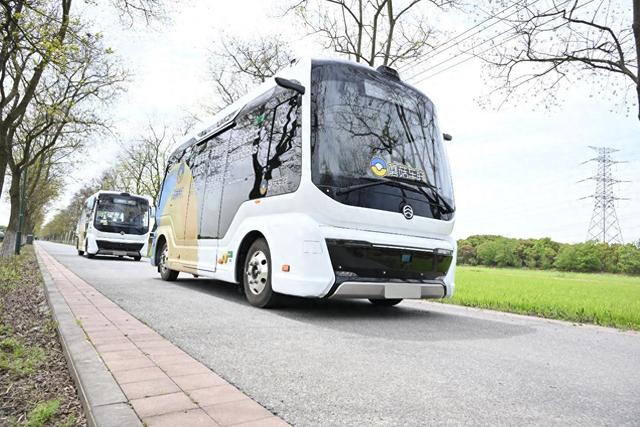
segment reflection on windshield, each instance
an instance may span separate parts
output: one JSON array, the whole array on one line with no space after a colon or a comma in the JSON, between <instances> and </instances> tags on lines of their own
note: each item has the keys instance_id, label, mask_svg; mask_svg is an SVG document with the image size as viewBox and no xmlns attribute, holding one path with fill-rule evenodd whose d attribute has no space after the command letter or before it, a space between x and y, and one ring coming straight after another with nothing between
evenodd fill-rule
<instances>
[{"instance_id":1,"label":"reflection on windshield","mask_svg":"<svg viewBox=\"0 0 640 427\"><path fill-rule=\"evenodd\" d=\"M317 185L336 187L356 185L372 178L399 178L405 180L423 182L433 187L453 207L453 194L448 163L440 135L433 105L428 98L416 91L365 68L328 62L313 67L312 97L314 120L312 132L313 155L312 178Z\"/></svg>"},{"instance_id":2,"label":"reflection on windshield","mask_svg":"<svg viewBox=\"0 0 640 427\"><path fill-rule=\"evenodd\" d=\"M101 196L96 209L95 220L95 224L96 228L102 231L122 231L118 229L133 229L137 231L148 229L149 221L149 206L146 200L139 198L121 196L107 197ZM130 231L122 230L128 233Z\"/></svg>"}]
</instances>

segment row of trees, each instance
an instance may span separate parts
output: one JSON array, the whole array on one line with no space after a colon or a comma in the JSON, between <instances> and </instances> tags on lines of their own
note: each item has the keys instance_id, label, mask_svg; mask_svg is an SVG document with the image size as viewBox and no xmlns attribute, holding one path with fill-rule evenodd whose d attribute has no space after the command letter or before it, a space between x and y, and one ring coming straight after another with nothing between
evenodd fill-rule
<instances>
[{"instance_id":1,"label":"row of trees","mask_svg":"<svg viewBox=\"0 0 640 427\"><path fill-rule=\"evenodd\" d=\"M0 195L7 182L10 216L0 254L3 258L11 255L16 242L21 201L24 197L24 213L23 230L30 233L42 222L47 208L62 192L69 165L92 137L96 138L107 130L109 124L103 109L123 90L129 75L111 49L104 45L102 36L92 31L89 24L73 13L73 0L2 0L0 4ZM123 17L134 18L139 15L149 19L157 14L157 0L112 0L111 5L121 11Z\"/></svg>"},{"instance_id":2,"label":"row of trees","mask_svg":"<svg viewBox=\"0 0 640 427\"><path fill-rule=\"evenodd\" d=\"M634 274L640 274L640 244L610 245L604 243L590 242L571 244L564 244L553 241L549 238L535 239L515 239L492 235L476 235L458 241L458 254L457 259L460 264L540 269L557 269L565 271L590 272L604 272Z\"/></svg>"}]
</instances>

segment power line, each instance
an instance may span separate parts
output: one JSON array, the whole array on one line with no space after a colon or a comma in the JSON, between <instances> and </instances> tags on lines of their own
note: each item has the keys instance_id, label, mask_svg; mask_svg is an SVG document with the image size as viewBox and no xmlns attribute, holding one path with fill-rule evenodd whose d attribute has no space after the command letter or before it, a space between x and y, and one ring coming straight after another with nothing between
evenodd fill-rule
<instances>
[{"instance_id":1,"label":"power line","mask_svg":"<svg viewBox=\"0 0 640 427\"><path fill-rule=\"evenodd\" d=\"M587 240L600 241L604 243L623 243L623 239L622 234L617 216L614 202L617 200L625 200L614 196L613 186L618 183L624 182L613 177L611 170L612 165L623 162L614 160L611 155L619 150L608 147L598 147L590 146L590 148L597 152L597 156L583 163L597 161L597 174L584 180L592 180L596 181L596 188L594 193L581 199L594 198L594 206L587 234Z\"/></svg>"},{"instance_id":2,"label":"power line","mask_svg":"<svg viewBox=\"0 0 640 427\"><path fill-rule=\"evenodd\" d=\"M466 30L458 34L452 38L434 47L425 57L418 59L399 68L399 71L403 72L416 67L421 64L447 50L451 47L454 47L464 41L490 28L505 19L522 10L521 8L512 13L504 17L500 17L500 15L513 7L522 3L522 1L517 1L481 22ZM499 20L474 33L466 37L448 48L438 52L438 50L459 38L490 21L497 18ZM534 4L541 0L535 0L531 5Z\"/></svg>"},{"instance_id":3,"label":"power line","mask_svg":"<svg viewBox=\"0 0 640 427\"><path fill-rule=\"evenodd\" d=\"M433 77L469 61L477 57L472 55L468 57L445 68L423 77L413 82L414 85ZM484 50L479 53L479 56L518 37L520 35L516 34L516 35L507 38L499 43ZM435 67L430 67L425 70L410 77L408 80L410 80L421 75L434 68ZM436 65L438 66L455 59L456 57L454 56ZM478 45L474 46L468 50L461 53L467 53L468 51L485 43L486 41ZM499 35L503 35L503 33ZM493 39L488 40L489 41Z\"/></svg>"},{"instance_id":4,"label":"power line","mask_svg":"<svg viewBox=\"0 0 640 427\"><path fill-rule=\"evenodd\" d=\"M417 84L423 81L436 76L468 61L475 58L478 55L481 55L502 45L518 37L520 35L516 33L513 37L508 37L495 45L488 48L475 55L473 55L441 70L421 78L413 82L413 84ZM510 32L510 30L506 30L486 40L475 45L468 49L448 58L433 66L427 68L411 76L406 80L411 80L437 67L458 58L458 55L467 53L480 46ZM563 6L572 0L567 0L559 5L555 5L542 13L544 15ZM588 2L576 7L575 10L585 7L594 2L596 0L590 0ZM545 24L552 22L561 16L557 15L548 20ZM457 46L460 43L457 43L444 50Z\"/></svg>"}]
</instances>

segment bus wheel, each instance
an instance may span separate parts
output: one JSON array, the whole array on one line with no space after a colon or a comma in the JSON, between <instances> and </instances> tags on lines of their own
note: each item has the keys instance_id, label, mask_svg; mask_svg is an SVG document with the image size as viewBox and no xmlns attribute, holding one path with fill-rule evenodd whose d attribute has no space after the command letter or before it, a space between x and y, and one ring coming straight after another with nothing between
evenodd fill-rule
<instances>
[{"instance_id":1,"label":"bus wheel","mask_svg":"<svg viewBox=\"0 0 640 427\"><path fill-rule=\"evenodd\" d=\"M140 256L135 256L133 257L134 261L140 261L142 257Z\"/></svg>"},{"instance_id":2,"label":"bus wheel","mask_svg":"<svg viewBox=\"0 0 640 427\"><path fill-rule=\"evenodd\" d=\"M270 254L269 248L267 242L261 238L253 242L248 251L244 261L243 280L243 287L245 295L250 304L259 307L264 308L273 307L277 302L278 295L272 290L271 281L272 273Z\"/></svg>"},{"instance_id":3,"label":"bus wheel","mask_svg":"<svg viewBox=\"0 0 640 427\"><path fill-rule=\"evenodd\" d=\"M171 269L168 267L168 263L169 253L167 242L163 242L160 253L160 258L158 264L160 274L162 279L166 281L174 281L177 279L179 272Z\"/></svg>"},{"instance_id":4,"label":"bus wheel","mask_svg":"<svg viewBox=\"0 0 640 427\"><path fill-rule=\"evenodd\" d=\"M376 306L389 307L394 306L400 303L403 299L369 299L369 300L372 304Z\"/></svg>"}]
</instances>

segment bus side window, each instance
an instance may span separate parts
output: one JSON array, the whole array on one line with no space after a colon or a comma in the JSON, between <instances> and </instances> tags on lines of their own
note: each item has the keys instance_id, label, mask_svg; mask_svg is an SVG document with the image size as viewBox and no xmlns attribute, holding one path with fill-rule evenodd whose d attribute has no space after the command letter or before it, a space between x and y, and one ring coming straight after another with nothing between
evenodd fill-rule
<instances>
[{"instance_id":1,"label":"bus side window","mask_svg":"<svg viewBox=\"0 0 640 427\"><path fill-rule=\"evenodd\" d=\"M168 160L163 179L160 193L156 202L158 208L156 211L156 216L162 215L165 206L170 199L171 194L170 193L174 188L175 182L175 178L171 179L168 179L171 174L177 173L173 170L178 161L178 157L175 152Z\"/></svg>"},{"instance_id":2,"label":"bus side window","mask_svg":"<svg viewBox=\"0 0 640 427\"><path fill-rule=\"evenodd\" d=\"M260 197L259 190L259 182L256 178L255 170L259 167L259 155L262 150L266 151L268 133L268 114L264 102L251 105L249 109L241 111L235 121L236 125L232 130L226 133L228 138L225 162L222 167L223 173L223 187L218 232L218 236L223 237L231 223L240 205L248 200Z\"/></svg>"},{"instance_id":3,"label":"bus side window","mask_svg":"<svg viewBox=\"0 0 640 427\"><path fill-rule=\"evenodd\" d=\"M236 126L232 131L228 146L228 154L224 179L224 187L219 229L219 236L224 236L241 204L248 200L292 192L296 190L301 178L301 166L300 97L297 92L277 87L268 96L260 97L241 111L236 119Z\"/></svg>"},{"instance_id":4,"label":"bus side window","mask_svg":"<svg viewBox=\"0 0 640 427\"><path fill-rule=\"evenodd\" d=\"M205 186L206 178L209 164L208 159L208 151L209 143L208 141L189 147L188 152L185 157L186 163L191 172L193 183L190 192L190 198L195 197L197 202L197 206L202 206L204 198Z\"/></svg>"},{"instance_id":5,"label":"bus side window","mask_svg":"<svg viewBox=\"0 0 640 427\"><path fill-rule=\"evenodd\" d=\"M283 194L294 192L299 186L301 175L302 159L300 121L300 113L301 96L290 90L276 91L276 96L270 100L268 107L273 107L274 113L272 117L273 123L273 130L270 135L269 159L266 166L267 196Z\"/></svg>"}]
</instances>

